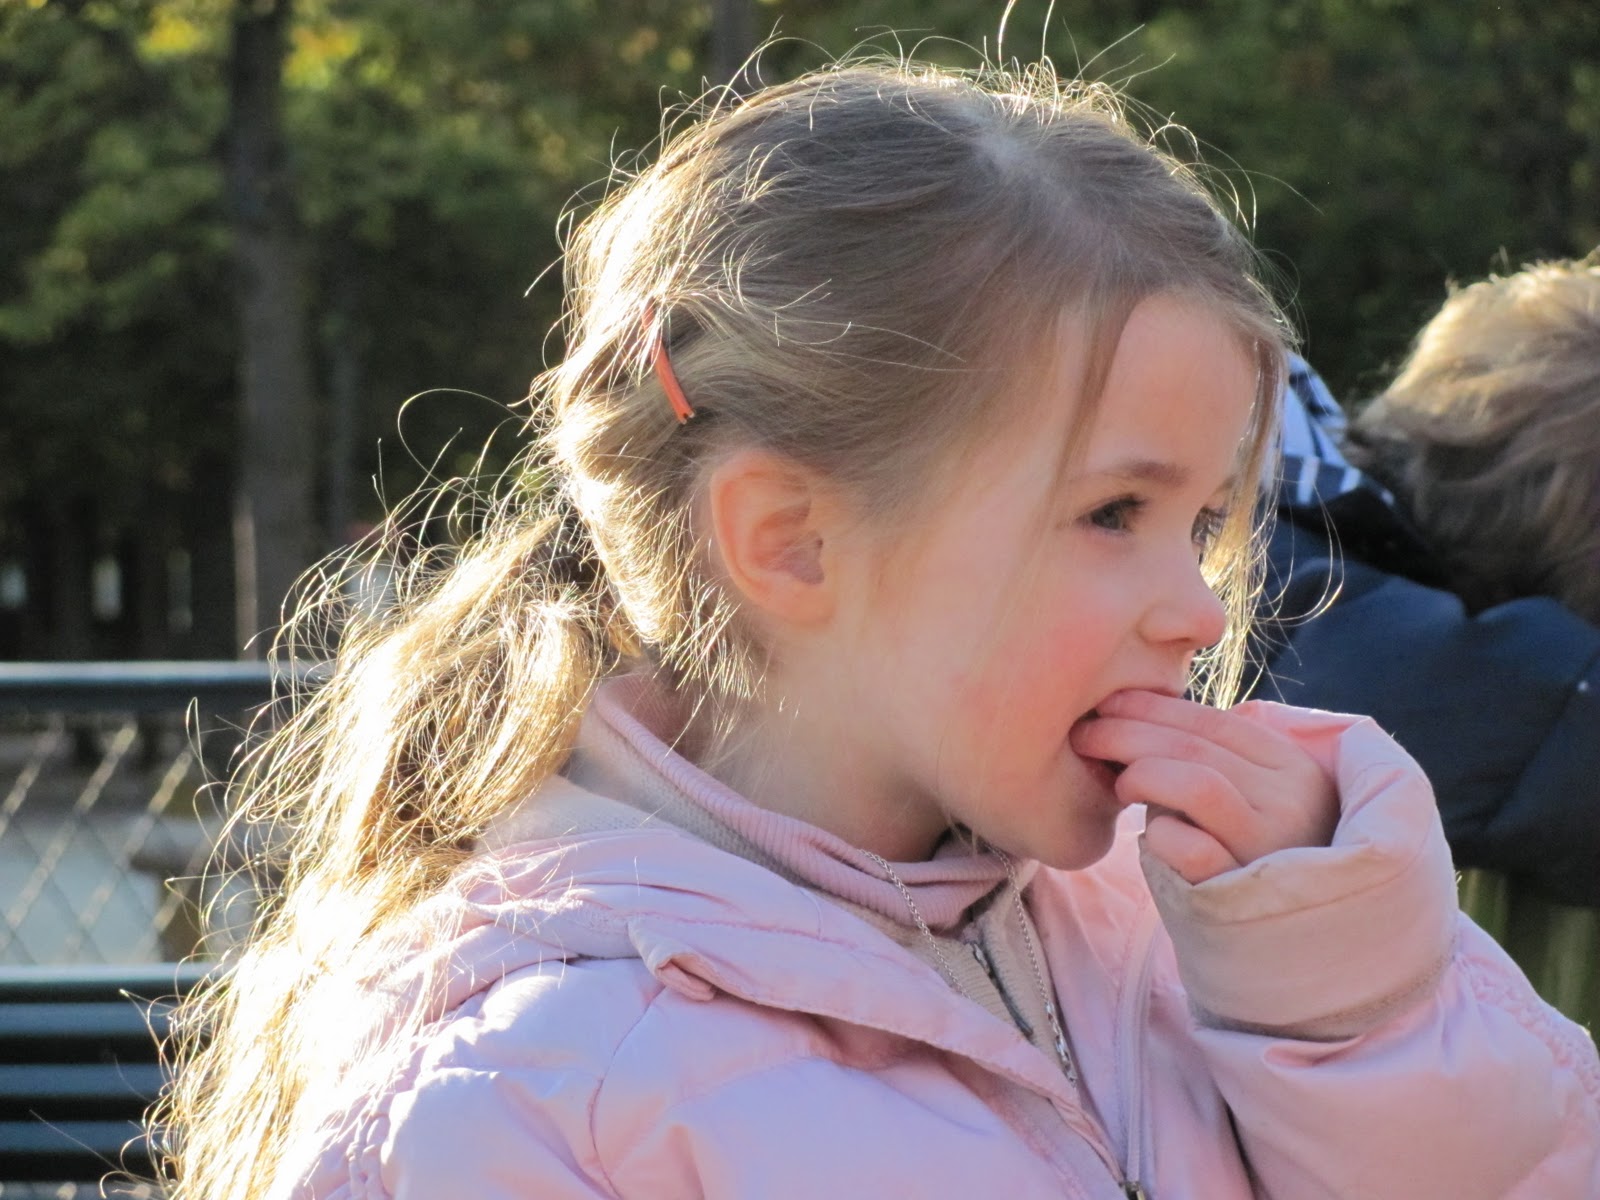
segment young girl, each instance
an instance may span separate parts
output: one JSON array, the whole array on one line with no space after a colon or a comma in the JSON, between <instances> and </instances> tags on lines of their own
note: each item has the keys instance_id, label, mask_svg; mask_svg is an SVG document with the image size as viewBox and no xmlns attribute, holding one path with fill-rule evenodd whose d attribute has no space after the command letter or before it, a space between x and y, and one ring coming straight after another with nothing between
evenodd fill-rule
<instances>
[{"instance_id":1,"label":"young girl","mask_svg":"<svg viewBox=\"0 0 1600 1200\"><path fill-rule=\"evenodd\" d=\"M1494 944L1456 914L1451 866L1425 779L1370 722L1267 705L1214 708L1238 673L1255 495L1283 370L1284 330L1239 236L1186 169L1139 138L1099 89L853 64L718 107L584 222L570 244L568 356L540 386L542 432L528 470L555 499L513 498L493 527L379 625L346 631L333 676L245 781L256 816L282 820L293 842L270 919L198 1016L210 1046L184 1063L174 1102L180 1197L746 1197L1571 1198L1600 1195L1600 1066L1585 1035L1541 1004Z\"/></svg>"}]
</instances>

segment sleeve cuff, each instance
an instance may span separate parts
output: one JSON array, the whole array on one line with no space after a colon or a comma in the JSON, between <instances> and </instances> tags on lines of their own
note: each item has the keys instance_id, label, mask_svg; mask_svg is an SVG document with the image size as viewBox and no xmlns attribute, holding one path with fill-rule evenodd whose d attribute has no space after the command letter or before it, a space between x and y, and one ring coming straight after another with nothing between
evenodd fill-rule
<instances>
[{"instance_id":1,"label":"sleeve cuff","mask_svg":"<svg viewBox=\"0 0 1600 1200\"><path fill-rule=\"evenodd\" d=\"M1325 764L1338 782L1342 811L1331 847L1285 849L1193 886L1140 845L1143 870L1175 948L1179 971L1197 1015L1204 1023L1317 1040L1335 1040L1358 1035L1427 997L1450 960L1458 920L1453 868L1430 787L1416 764L1371 721L1258 702L1246 706L1254 717L1295 738Z\"/></svg>"}]
</instances>

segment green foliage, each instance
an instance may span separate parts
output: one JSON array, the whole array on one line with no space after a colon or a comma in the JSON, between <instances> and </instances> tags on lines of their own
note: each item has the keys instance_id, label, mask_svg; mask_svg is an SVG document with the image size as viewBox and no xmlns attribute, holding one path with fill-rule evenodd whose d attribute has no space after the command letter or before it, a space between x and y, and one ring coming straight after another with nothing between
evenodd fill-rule
<instances>
[{"instance_id":1,"label":"green foliage","mask_svg":"<svg viewBox=\"0 0 1600 1200\"><path fill-rule=\"evenodd\" d=\"M59 501L81 494L126 500L154 487L182 488L195 456L225 452L228 398L230 327L224 318L225 254L220 208L220 175L208 155L222 111L214 74L202 63L158 61L141 42L149 26L130 6L91 4L0 7L0 169L10 182L0 232L0 364L8 385L0 393L0 455L26 469L8 472L0 484L0 514L31 490Z\"/></svg>"},{"instance_id":2,"label":"green foliage","mask_svg":"<svg viewBox=\"0 0 1600 1200\"><path fill-rule=\"evenodd\" d=\"M543 332L558 312L554 285L523 295L556 256L555 217L579 189L607 172L614 146L642 145L656 132L658 89L693 90L706 14L666 0L604 6L597 0L524 0L486 5L465 0L302 0L283 81L291 167L314 274L326 358L339 338L358 339L364 359L358 476L377 472L375 448L408 395L441 386L512 401L541 366ZM29 1L0 7L0 168L9 180L0 232L0 367L10 382L0 397L0 451L31 469L0 482L0 513L26 491L137 497L157 481L182 491L199 461L228 453L233 429L231 280L219 154L225 111L230 0L157 0L147 3ZM455 430L466 422L465 447L505 415L496 405L442 394L413 404L403 434L414 446L386 462L388 492L404 494ZM379 499L367 488L365 508L374 515Z\"/></svg>"},{"instance_id":3,"label":"green foliage","mask_svg":"<svg viewBox=\"0 0 1600 1200\"><path fill-rule=\"evenodd\" d=\"M456 0L420 5L404 0L352 0L304 8L286 81L303 215L316 237L325 288L353 306L347 316L377 351L368 358L366 445L394 428L394 412L404 397L434 387L463 391L431 394L410 407L402 433L413 449L385 459L387 491L402 495L417 479L411 455L424 462L463 424L452 465L463 466L503 411L461 393L480 393L500 402L515 399L542 365L543 335L558 313L558 276L525 300L528 287L557 259L556 218L574 196L609 170L613 146L641 145L656 132L659 88L691 88L705 19L697 10L662 0L603 6L596 0L536 0L488 5Z\"/></svg>"}]
</instances>

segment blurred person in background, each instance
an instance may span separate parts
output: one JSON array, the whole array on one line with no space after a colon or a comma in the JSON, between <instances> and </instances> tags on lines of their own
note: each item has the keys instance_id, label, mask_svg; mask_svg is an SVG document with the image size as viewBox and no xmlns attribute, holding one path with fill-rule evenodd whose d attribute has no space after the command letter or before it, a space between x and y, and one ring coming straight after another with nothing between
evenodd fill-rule
<instances>
[{"instance_id":1,"label":"blurred person in background","mask_svg":"<svg viewBox=\"0 0 1600 1200\"><path fill-rule=\"evenodd\" d=\"M1279 522L1271 548L1277 615L1264 651L1270 666L1256 693L1302 705L1371 714L1417 758L1434 784L1458 865L1503 871L1513 891L1480 878L1469 880L1469 905L1507 942L1544 991L1590 1022L1600 1010L1600 923L1592 907L1600 904L1600 260L1544 263L1455 290L1422 332L1394 382L1345 429L1343 414L1306 363L1295 363L1287 396Z\"/></svg>"}]
</instances>

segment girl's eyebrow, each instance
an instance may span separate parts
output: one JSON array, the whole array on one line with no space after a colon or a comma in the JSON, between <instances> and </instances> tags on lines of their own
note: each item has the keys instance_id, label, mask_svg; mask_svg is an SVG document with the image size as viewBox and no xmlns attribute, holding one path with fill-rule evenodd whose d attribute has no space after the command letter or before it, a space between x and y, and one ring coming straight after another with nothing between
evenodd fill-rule
<instances>
[{"instance_id":1,"label":"girl's eyebrow","mask_svg":"<svg viewBox=\"0 0 1600 1200\"><path fill-rule=\"evenodd\" d=\"M1106 467L1089 471L1084 474L1090 477L1104 477L1157 484L1169 488L1180 488L1188 482L1191 474L1187 468L1167 461L1144 458L1134 458L1120 461Z\"/></svg>"},{"instance_id":2,"label":"girl's eyebrow","mask_svg":"<svg viewBox=\"0 0 1600 1200\"><path fill-rule=\"evenodd\" d=\"M1176 490L1185 486L1191 479L1191 472L1187 467L1166 461L1146 458L1129 458L1100 469L1085 472L1081 479L1107 479L1119 481L1150 483L1169 490ZM1232 473L1219 486L1216 491L1232 493L1238 481L1237 473Z\"/></svg>"}]
</instances>

